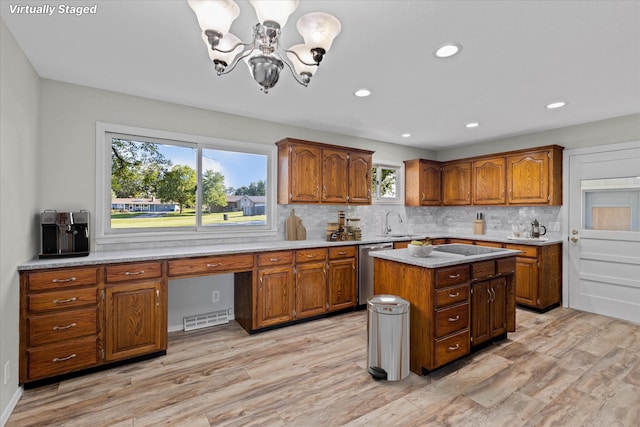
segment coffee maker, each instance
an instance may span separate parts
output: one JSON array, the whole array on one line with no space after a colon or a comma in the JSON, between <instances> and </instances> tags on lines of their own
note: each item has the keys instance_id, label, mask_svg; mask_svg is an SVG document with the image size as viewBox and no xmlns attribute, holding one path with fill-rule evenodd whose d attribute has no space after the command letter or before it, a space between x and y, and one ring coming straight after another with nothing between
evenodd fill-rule
<instances>
[{"instance_id":1,"label":"coffee maker","mask_svg":"<svg viewBox=\"0 0 640 427\"><path fill-rule=\"evenodd\" d=\"M85 256L89 255L89 213L83 209L78 212L58 212L54 210L46 210L40 214L41 222L42 251L38 258L72 257Z\"/></svg>"}]
</instances>

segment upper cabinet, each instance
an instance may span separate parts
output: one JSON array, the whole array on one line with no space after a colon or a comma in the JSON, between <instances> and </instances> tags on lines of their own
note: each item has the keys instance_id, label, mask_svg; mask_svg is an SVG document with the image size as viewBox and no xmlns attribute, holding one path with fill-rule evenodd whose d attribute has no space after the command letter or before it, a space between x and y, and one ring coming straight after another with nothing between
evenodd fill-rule
<instances>
[{"instance_id":1,"label":"upper cabinet","mask_svg":"<svg viewBox=\"0 0 640 427\"><path fill-rule=\"evenodd\" d=\"M278 147L278 204L300 203L363 204L371 204L371 183L372 151L342 147L295 139L288 138L275 143Z\"/></svg>"},{"instance_id":2,"label":"upper cabinet","mask_svg":"<svg viewBox=\"0 0 640 427\"><path fill-rule=\"evenodd\" d=\"M562 205L562 147L551 146L540 149L515 153L507 157L507 176L508 204L529 205L545 204L552 205Z\"/></svg>"},{"instance_id":3,"label":"upper cabinet","mask_svg":"<svg viewBox=\"0 0 640 427\"><path fill-rule=\"evenodd\" d=\"M410 206L447 205L562 205L562 147L555 145L547 146L452 161L442 163L420 159L405 161L405 205Z\"/></svg>"},{"instance_id":4,"label":"upper cabinet","mask_svg":"<svg viewBox=\"0 0 640 427\"><path fill-rule=\"evenodd\" d=\"M476 160L473 163L473 176L472 203L475 205L504 205L506 202L506 194L505 190L506 182L506 162L504 157L495 157Z\"/></svg>"},{"instance_id":5,"label":"upper cabinet","mask_svg":"<svg viewBox=\"0 0 640 427\"><path fill-rule=\"evenodd\" d=\"M442 170L442 199L444 205L471 205L471 162L465 161L455 161L457 162L445 163Z\"/></svg>"},{"instance_id":6,"label":"upper cabinet","mask_svg":"<svg viewBox=\"0 0 640 427\"><path fill-rule=\"evenodd\" d=\"M405 167L405 206L436 206L442 204L441 187L441 163L422 159L404 161Z\"/></svg>"}]
</instances>

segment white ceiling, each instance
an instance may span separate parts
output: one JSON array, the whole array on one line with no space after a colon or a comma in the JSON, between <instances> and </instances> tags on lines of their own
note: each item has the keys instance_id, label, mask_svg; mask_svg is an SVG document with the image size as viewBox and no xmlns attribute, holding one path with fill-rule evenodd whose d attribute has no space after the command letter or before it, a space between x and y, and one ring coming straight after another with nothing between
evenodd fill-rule
<instances>
[{"instance_id":1,"label":"white ceiling","mask_svg":"<svg viewBox=\"0 0 640 427\"><path fill-rule=\"evenodd\" d=\"M310 1L303 0L284 28L284 47L303 42L294 27L298 18L309 11L327 11L342 20L342 30L307 89L301 86L284 69L278 84L266 95L261 92L243 64L227 76L217 77L209 60L196 19L186 0L47 2L1 0L1 16L41 77L298 126L434 150L587 122L640 112L640 1ZM56 13L52 16L11 13L10 6L15 5L98 5L96 15L75 16ZM242 13L230 30L244 40L248 40L256 20L253 9L247 1L238 1ZM458 56L444 60L433 57L434 49L445 42L460 43L464 48ZM363 86L374 92L369 98L356 98L352 93ZM547 110L543 106L558 99L568 103L560 110ZM477 129L467 129L463 125L473 120L482 123ZM401 138L403 132L411 133L411 138Z\"/></svg>"}]
</instances>

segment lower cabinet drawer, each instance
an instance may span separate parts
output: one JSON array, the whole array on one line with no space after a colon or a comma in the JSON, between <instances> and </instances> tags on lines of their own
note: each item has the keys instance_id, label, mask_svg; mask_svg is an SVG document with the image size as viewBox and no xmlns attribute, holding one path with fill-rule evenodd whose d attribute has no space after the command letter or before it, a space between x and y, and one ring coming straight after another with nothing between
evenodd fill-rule
<instances>
[{"instance_id":1,"label":"lower cabinet drawer","mask_svg":"<svg viewBox=\"0 0 640 427\"><path fill-rule=\"evenodd\" d=\"M469 327L469 306L468 302L463 304L438 310L435 313L435 333L436 339L452 333Z\"/></svg>"},{"instance_id":2,"label":"lower cabinet drawer","mask_svg":"<svg viewBox=\"0 0 640 427\"><path fill-rule=\"evenodd\" d=\"M88 335L94 335L98 333L97 320L97 307L87 309L73 310L68 312L36 316L32 316L27 320L28 324L28 328L29 346L35 346L52 343Z\"/></svg>"},{"instance_id":3,"label":"lower cabinet drawer","mask_svg":"<svg viewBox=\"0 0 640 427\"><path fill-rule=\"evenodd\" d=\"M438 367L468 354L470 350L470 334L468 328L454 335L436 340L435 351L435 358L436 366Z\"/></svg>"},{"instance_id":4,"label":"lower cabinet drawer","mask_svg":"<svg viewBox=\"0 0 640 427\"><path fill-rule=\"evenodd\" d=\"M460 286L443 289L436 290L436 297L435 301L438 308L466 301L468 301L470 289L470 287L468 284Z\"/></svg>"},{"instance_id":5,"label":"lower cabinet drawer","mask_svg":"<svg viewBox=\"0 0 640 427\"><path fill-rule=\"evenodd\" d=\"M98 342L97 337L94 336L78 340L75 340L57 345L49 346L45 346L35 349L28 350L28 376L30 380L34 380L62 374L90 367L97 365L98 359L97 354Z\"/></svg>"},{"instance_id":6,"label":"lower cabinet drawer","mask_svg":"<svg viewBox=\"0 0 640 427\"><path fill-rule=\"evenodd\" d=\"M98 302L98 294L96 286L87 288L78 288L55 292L35 293L27 295L28 310L34 312L53 311L91 305L95 306Z\"/></svg>"}]
</instances>

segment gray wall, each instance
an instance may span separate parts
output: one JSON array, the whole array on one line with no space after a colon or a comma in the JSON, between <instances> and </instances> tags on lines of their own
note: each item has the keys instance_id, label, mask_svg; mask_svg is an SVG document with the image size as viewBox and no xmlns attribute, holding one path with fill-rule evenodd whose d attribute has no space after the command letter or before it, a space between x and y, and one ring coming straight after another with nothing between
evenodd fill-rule
<instances>
[{"instance_id":1,"label":"gray wall","mask_svg":"<svg viewBox=\"0 0 640 427\"><path fill-rule=\"evenodd\" d=\"M16 266L34 256L38 251L35 213L40 211L39 150L39 127L40 79L8 30L4 22L0 20L0 183L0 304L0 403L0 426L9 415L8 409L20 395L18 384L18 355L19 283ZM9 379L5 378L5 367L9 363Z\"/></svg>"}]
</instances>

